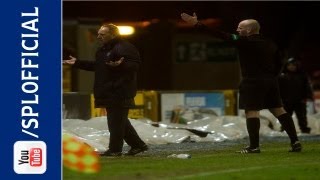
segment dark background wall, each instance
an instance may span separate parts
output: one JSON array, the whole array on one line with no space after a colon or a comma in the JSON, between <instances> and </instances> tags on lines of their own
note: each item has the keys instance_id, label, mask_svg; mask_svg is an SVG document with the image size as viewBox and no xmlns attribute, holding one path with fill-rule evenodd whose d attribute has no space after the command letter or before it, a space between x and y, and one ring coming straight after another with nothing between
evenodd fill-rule
<instances>
[{"instance_id":1,"label":"dark background wall","mask_svg":"<svg viewBox=\"0 0 320 180\"><path fill-rule=\"evenodd\" d=\"M286 56L297 56L301 57L302 63L305 68L312 77L317 81L317 73L320 69L319 56L320 49L319 42L318 12L320 8L320 2L270 2L252 1L246 2L186 1L170 2L166 1L158 2L130 2L121 1L117 2L107 1L63 1L63 21L75 20L76 21L82 21L86 19L97 19L107 22L120 22L149 21L157 18L157 22L143 31L138 35L128 39L138 47L142 57L142 61L141 69L139 73L139 89L173 90L196 89L236 89L239 81L239 69L236 62L200 63L195 64L189 63L179 64L175 63L172 41L174 40L177 34L186 33L197 35L197 32L190 30L180 30L175 23L180 22L180 13L183 12L191 13L196 12L199 19L214 18L221 20L217 28L230 32L235 32L238 22L244 19L251 18L257 19L261 25L261 33L273 39ZM74 90L79 90L79 82L74 82Z\"/></svg>"}]
</instances>

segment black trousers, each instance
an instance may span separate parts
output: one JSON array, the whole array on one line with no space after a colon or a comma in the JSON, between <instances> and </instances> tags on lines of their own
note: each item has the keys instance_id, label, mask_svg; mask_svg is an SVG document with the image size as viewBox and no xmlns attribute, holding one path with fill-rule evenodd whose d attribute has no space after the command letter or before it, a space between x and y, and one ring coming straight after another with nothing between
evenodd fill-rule
<instances>
[{"instance_id":1,"label":"black trousers","mask_svg":"<svg viewBox=\"0 0 320 180\"><path fill-rule=\"evenodd\" d=\"M292 117L293 112L297 113L296 114L299 126L302 131L308 130L307 123L307 118L306 113L307 115L306 107L306 103L302 102L297 102L295 103L284 103L284 108Z\"/></svg>"},{"instance_id":2,"label":"black trousers","mask_svg":"<svg viewBox=\"0 0 320 180\"><path fill-rule=\"evenodd\" d=\"M128 118L128 116L129 108L115 107L117 108L106 108L107 112L108 125L110 134L109 146L109 150L113 152L122 152L122 148L124 143L124 141L130 146L134 148L143 146L145 144L138 135L137 133L131 124Z\"/></svg>"}]
</instances>

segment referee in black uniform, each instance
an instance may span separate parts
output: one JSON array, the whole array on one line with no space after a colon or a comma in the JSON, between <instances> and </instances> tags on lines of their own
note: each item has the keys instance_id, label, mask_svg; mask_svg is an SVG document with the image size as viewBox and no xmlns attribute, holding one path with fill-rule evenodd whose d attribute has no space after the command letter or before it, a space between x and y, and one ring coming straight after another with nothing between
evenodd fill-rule
<instances>
[{"instance_id":1,"label":"referee in black uniform","mask_svg":"<svg viewBox=\"0 0 320 180\"><path fill-rule=\"evenodd\" d=\"M296 131L292 117L284 110L279 91L277 79L278 72L277 67L277 63L280 63L280 59L277 47L273 42L265 38L259 34L260 26L256 20L252 19L248 19L240 22L237 29L238 35L234 34L231 34L214 29L210 29L210 31L214 36L230 41L238 48L242 79L239 91L240 92L239 105L240 109L245 109L247 128L250 141L250 145L239 151L239 153L260 153L259 142L259 132L260 126L259 111L263 109L269 109L272 114L279 120L282 126L287 133L291 141L291 148L288 152L300 152L302 147L298 139ZM188 23L193 25L198 28L203 29L209 29L198 20L195 12L192 16L182 12L181 18Z\"/></svg>"}]
</instances>

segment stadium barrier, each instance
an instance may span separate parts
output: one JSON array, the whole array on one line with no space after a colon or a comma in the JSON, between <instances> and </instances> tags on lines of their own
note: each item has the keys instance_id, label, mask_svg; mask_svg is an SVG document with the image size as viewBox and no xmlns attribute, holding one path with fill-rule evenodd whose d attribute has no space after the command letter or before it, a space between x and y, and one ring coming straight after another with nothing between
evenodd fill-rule
<instances>
[{"instance_id":1,"label":"stadium barrier","mask_svg":"<svg viewBox=\"0 0 320 180\"><path fill-rule=\"evenodd\" d=\"M217 90L215 91L138 91L135 100L136 107L129 110L129 118L136 119L147 118L156 122L160 121L178 123L184 123L176 120L179 114L179 111L183 108L199 109L203 111L209 111L216 115L236 115L237 110L236 99L237 92L233 90ZM87 120L94 117L106 116L106 112L104 108L94 108L94 98L92 94L79 92L65 92L63 95L63 99L64 119L82 119Z\"/></svg>"}]
</instances>

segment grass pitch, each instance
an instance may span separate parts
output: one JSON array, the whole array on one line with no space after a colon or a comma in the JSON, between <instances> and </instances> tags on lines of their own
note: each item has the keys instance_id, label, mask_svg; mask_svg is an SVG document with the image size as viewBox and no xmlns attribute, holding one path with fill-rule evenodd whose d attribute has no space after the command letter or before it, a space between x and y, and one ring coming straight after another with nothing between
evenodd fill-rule
<instances>
[{"instance_id":1,"label":"grass pitch","mask_svg":"<svg viewBox=\"0 0 320 180\"><path fill-rule=\"evenodd\" d=\"M234 153L243 147L243 145L236 145L219 150L204 150L190 151L184 152L192 155L192 159L179 159L167 158L167 156L175 152L164 152L154 155L142 155L134 157L123 157L117 158L101 157L100 161L102 166L100 172L95 174L85 174L78 172L71 171L65 168L63 170L63 180L88 180L129 179L313 179L319 179L320 171L320 142L317 140L313 141L303 142L303 151L300 153L288 153L289 148L288 143L280 142L268 142L261 145L261 154L247 154L245 155Z\"/></svg>"}]
</instances>

